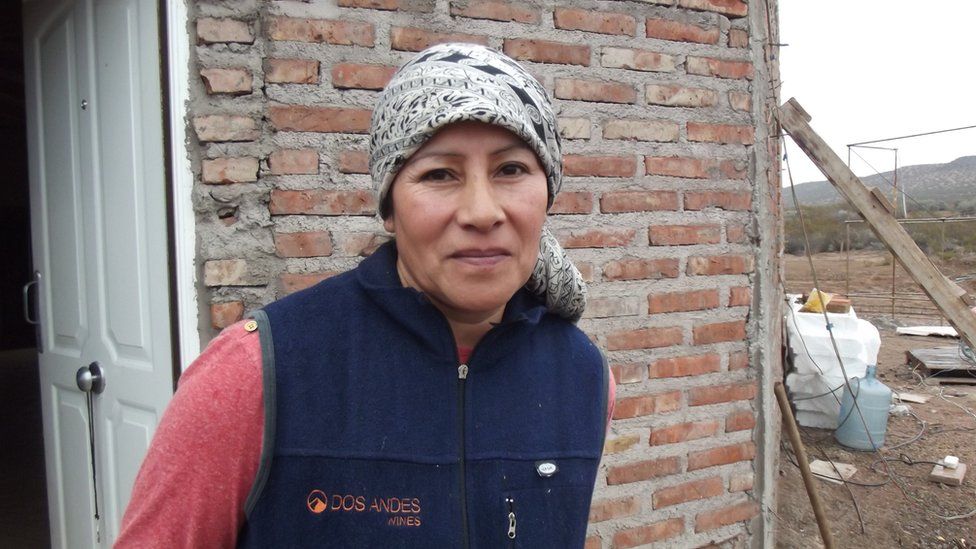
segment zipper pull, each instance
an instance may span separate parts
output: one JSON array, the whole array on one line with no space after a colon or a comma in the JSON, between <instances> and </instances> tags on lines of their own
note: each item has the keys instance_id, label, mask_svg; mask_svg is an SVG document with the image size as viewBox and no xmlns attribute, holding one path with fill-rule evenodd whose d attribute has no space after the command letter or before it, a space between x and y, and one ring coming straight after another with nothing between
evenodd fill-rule
<instances>
[{"instance_id":1,"label":"zipper pull","mask_svg":"<svg viewBox=\"0 0 976 549\"><path fill-rule=\"evenodd\" d=\"M508 506L509 511L508 516L508 528L507 535L509 539L516 539L516 515L514 509L514 499L509 497L505 499Z\"/></svg>"},{"instance_id":2,"label":"zipper pull","mask_svg":"<svg viewBox=\"0 0 976 549\"><path fill-rule=\"evenodd\" d=\"M468 374L468 366L465 364L460 364L458 367L458 378L461 380L465 380Z\"/></svg>"}]
</instances>

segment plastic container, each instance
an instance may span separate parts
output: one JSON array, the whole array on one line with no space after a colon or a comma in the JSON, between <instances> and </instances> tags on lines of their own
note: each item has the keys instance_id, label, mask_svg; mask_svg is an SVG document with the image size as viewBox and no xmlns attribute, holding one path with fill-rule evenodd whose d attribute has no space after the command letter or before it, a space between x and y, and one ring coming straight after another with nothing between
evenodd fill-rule
<instances>
[{"instance_id":1,"label":"plastic container","mask_svg":"<svg viewBox=\"0 0 976 549\"><path fill-rule=\"evenodd\" d=\"M835 436L840 444L853 449L871 451L883 446L887 425L892 392L886 385L876 379L876 365L868 365L864 378L851 378L850 386L844 388ZM854 407L855 399L861 414ZM862 414L865 421L860 420Z\"/></svg>"}]
</instances>

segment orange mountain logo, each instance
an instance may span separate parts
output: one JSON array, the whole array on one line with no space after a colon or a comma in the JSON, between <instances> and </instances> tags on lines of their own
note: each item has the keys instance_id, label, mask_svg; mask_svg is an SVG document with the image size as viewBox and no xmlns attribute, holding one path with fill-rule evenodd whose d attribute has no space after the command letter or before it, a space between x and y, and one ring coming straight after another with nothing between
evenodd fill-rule
<instances>
[{"instance_id":1,"label":"orange mountain logo","mask_svg":"<svg viewBox=\"0 0 976 549\"><path fill-rule=\"evenodd\" d=\"M328 498L326 494L320 490L311 490L307 498L306 504L309 511L315 514L319 514L326 510L328 506Z\"/></svg>"}]
</instances>

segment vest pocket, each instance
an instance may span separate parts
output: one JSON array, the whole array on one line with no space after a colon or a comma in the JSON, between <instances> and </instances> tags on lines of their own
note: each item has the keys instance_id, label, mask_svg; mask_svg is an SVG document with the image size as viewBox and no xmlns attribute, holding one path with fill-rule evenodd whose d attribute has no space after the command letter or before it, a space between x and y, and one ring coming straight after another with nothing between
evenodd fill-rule
<instances>
[{"instance_id":1,"label":"vest pocket","mask_svg":"<svg viewBox=\"0 0 976 549\"><path fill-rule=\"evenodd\" d=\"M552 486L553 487L519 489L504 492L500 507L498 526L500 537L505 542L499 546L517 549L568 548L583 548L587 523L590 488L577 486Z\"/></svg>"}]
</instances>

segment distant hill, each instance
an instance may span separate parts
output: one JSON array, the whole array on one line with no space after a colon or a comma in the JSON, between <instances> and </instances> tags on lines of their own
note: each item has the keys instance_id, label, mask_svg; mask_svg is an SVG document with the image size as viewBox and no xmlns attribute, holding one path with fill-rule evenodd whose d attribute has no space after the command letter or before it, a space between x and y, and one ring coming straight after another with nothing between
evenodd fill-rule
<instances>
[{"instance_id":1,"label":"distant hill","mask_svg":"<svg viewBox=\"0 0 976 549\"><path fill-rule=\"evenodd\" d=\"M965 156L948 163L916 165L898 168L898 186L906 192L908 196L933 209L959 210L962 205L967 205L976 199L976 156ZM827 180L796 185L796 193L799 201L803 206L821 205L844 201L839 193ZM891 196L892 188L888 182L893 181L893 172L889 171L882 174L863 177L862 181L869 187L876 186L883 190L886 196ZM794 209L792 196L788 188L784 188L783 197L785 209ZM920 208L909 199L907 204L909 212Z\"/></svg>"}]
</instances>

